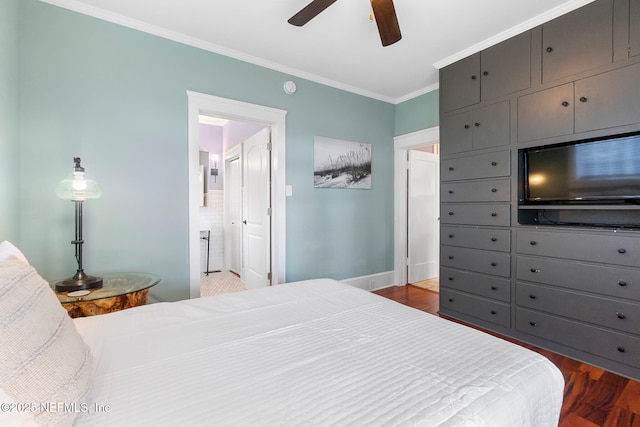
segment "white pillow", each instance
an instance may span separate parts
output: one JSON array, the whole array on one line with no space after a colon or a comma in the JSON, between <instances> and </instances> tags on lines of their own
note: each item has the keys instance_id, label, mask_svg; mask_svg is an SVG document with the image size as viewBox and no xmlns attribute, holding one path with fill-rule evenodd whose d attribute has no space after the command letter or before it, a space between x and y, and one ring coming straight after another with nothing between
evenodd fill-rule
<instances>
[{"instance_id":1,"label":"white pillow","mask_svg":"<svg viewBox=\"0 0 640 427\"><path fill-rule=\"evenodd\" d=\"M26 423L47 426L62 426L71 425L78 414L73 408L88 407L91 382L92 361L89 349L78 333L73 323L47 282L38 275L35 269L14 256L0 262L0 391L14 401L1 403L41 403L55 402L67 404L70 412L48 411L41 406L24 418ZM4 425L11 420L15 420L15 413L0 412L0 425Z\"/></svg>"},{"instance_id":2,"label":"white pillow","mask_svg":"<svg viewBox=\"0 0 640 427\"><path fill-rule=\"evenodd\" d=\"M6 260L8 258L13 255L24 262L25 264L29 264L26 258L20 250L10 242L5 240L0 245L0 261Z\"/></svg>"}]
</instances>

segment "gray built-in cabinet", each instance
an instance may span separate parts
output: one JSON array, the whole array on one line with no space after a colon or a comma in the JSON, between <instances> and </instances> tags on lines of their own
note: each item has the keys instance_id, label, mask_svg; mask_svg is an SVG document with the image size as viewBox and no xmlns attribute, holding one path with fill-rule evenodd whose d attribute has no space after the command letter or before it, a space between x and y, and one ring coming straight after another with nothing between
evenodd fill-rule
<instances>
[{"instance_id":1,"label":"gray built-in cabinet","mask_svg":"<svg viewBox=\"0 0 640 427\"><path fill-rule=\"evenodd\" d=\"M485 50L461 60L447 67L447 72L440 75L440 89L450 94L445 98L441 98L441 111L448 112L463 107L471 105L530 87L530 56L531 34L527 32Z\"/></svg>"},{"instance_id":2,"label":"gray built-in cabinet","mask_svg":"<svg viewBox=\"0 0 640 427\"><path fill-rule=\"evenodd\" d=\"M523 204L523 163L520 150L567 142L640 131L640 0L597 0L581 8L443 68L440 72L441 196L440 313L594 365L640 380L640 229L612 226L619 223L640 224L640 205L558 205L534 206Z\"/></svg>"},{"instance_id":3,"label":"gray built-in cabinet","mask_svg":"<svg viewBox=\"0 0 640 427\"><path fill-rule=\"evenodd\" d=\"M613 54L613 0L598 0L594 3L542 25L542 82L547 83L571 75L598 67L612 62Z\"/></svg>"},{"instance_id":4,"label":"gray built-in cabinet","mask_svg":"<svg viewBox=\"0 0 640 427\"><path fill-rule=\"evenodd\" d=\"M508 100L494 104L482 107L460 114L449 116L442 119L440 135L453 142L447 146L443 146L444 154L450 154L469 151L470 150L509 145L510 141L510 106Z\"/></svg>"},{"instance_id":5,"label":"gray built-in cabinet","mask_svg":"<svg viewBox=\"0 0 640 427\"><path fill-rule=\"evenodd\" d=\"M635 64L605 72L586 78L519 97L517 118L518 130L518 141L522 142L622 126L637 123L640 104L640 64Z\"/></svg>"},{"instance_id":6,"label":"gray built-in cabinet","mask_svg":"<svg viewBox=\"0 0 640 427\"><path fill-rule=\"evenodd\" d=\"M629 30L630 47L629 52L629 57L640 55L640 0L631 0L630 8L629 23L630 23Z\"/></svg>"}]
</instances>

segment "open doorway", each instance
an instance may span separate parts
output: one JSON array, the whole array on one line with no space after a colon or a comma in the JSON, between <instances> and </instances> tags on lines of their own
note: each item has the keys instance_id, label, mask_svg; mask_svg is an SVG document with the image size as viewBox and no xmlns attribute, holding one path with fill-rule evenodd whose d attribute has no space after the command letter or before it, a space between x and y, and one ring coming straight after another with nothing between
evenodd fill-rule
<instances>
[{"instance_id":1,"label":"open doorway","mask_svg":"<svg viewBox=\"0 0 640 427\"><path fill-rule=\"evenodd\" d=\"M200 167L204 172L204 198L200 207L201 271L201 296L208 296L239 291L251 288L268 286L269 261L271 257L269 245L270 227L267 209L271 205L268 146L270 135L270 127L261 124L232 120L201 114L199 118ZM252 251L241 251L248 244L252 245ZM242 201L244 193L248 195L247 200ZM243 246L243 237L247 237L247 241Z\"/></svg>"},{"instance_id":2,"label":"open doorway","mask_svg":"<svg viewBox=\"0 0 640 427\"><path fill-rule=\"evenodd\" d=\"M433 280L426 285L428 289L437 290L437 273L439 269L438 249L439 243L439 169L439 126L394 138L395 212L394 230L395 234L395 265L396 285L421 282L426 278ZM413 205L410 195L411 187L410 182L413 178L413 190L419 189L417 197L419 204ZM409 168L413 160L414 166L428 169L412 177ZM413 227L418 225L420 230L410 227L413 221ZM421 211L415 211L415 206L420 206ZM430 153L423 156L422 152Z\"/></svg>"},{"instance_id":3,"label":"open doorway","mask_svg":"<svg viewBox=\"0 0 640 427\"><path fill-rule=\"evenodd\" d=\"M199 167L200 150L199 139L200 131L199 117L202 115L257 124L269 129L271 140L271 153L268 163L268 173L272 184L268 195L271 202L269 214L270 237L269 248L270 258L267 262L270 275L270 284L276 284L285 282L285 257L286 253L285 236L286 213L285 208L285 149L286 111L199 93L188 91L188 101L189 139L188 147L189 195L189 276L190 298L200 297L201 268L200 203Z\"/></svg>"}]
</instances>

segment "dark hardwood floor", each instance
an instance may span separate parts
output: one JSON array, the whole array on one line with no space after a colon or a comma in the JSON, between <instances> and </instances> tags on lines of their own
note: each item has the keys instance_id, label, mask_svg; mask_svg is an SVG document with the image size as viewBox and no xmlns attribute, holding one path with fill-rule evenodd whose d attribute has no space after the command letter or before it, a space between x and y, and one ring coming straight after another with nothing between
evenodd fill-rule
<instances>
[{"instance_id":1,"label":"dark hardwood floor","mask_svg":"<svg viewBox=\"0 0 640 427\"><path fill-rule=\"evenodd\" d=\"M564 400L560 417L559 427L595 426L618 427L640 427L640 383L542 349L510 340L542 354L557 366L564 375L565 383ZM380 295L429 313L437 315L439 307L438 293L412 286L405 286L385 288L374 292Z\"/></svg>"}]
</instances>

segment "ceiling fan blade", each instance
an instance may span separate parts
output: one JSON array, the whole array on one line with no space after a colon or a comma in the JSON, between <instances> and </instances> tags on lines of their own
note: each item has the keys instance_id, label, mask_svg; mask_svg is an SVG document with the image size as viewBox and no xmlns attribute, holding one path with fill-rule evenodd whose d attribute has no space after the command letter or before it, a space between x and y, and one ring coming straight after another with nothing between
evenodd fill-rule
<instances>
[{"instance_id":1,"label":"ceiling fan blade","mask_svg":"<svg viewBox=\"0 0 640 427\"><path fill-rule=\"evenodd\" d=\"M302 9L296 14L288 20L289 23L296 26L302 26L304 25L323 11L338 0L314 0Z\"/></svg>"},{"instance_id":2,"label":"ceiling fan blade","mask_svg":"<svg viewBox=\"0 0 640 427\"><path fill-rule=\"evenodd\" d=\"M372 7L379 32L381 40L383 46L388 46L398 41L402 38L395 10L393 0L371 0Z\"/></svg>"}]
</instances>

